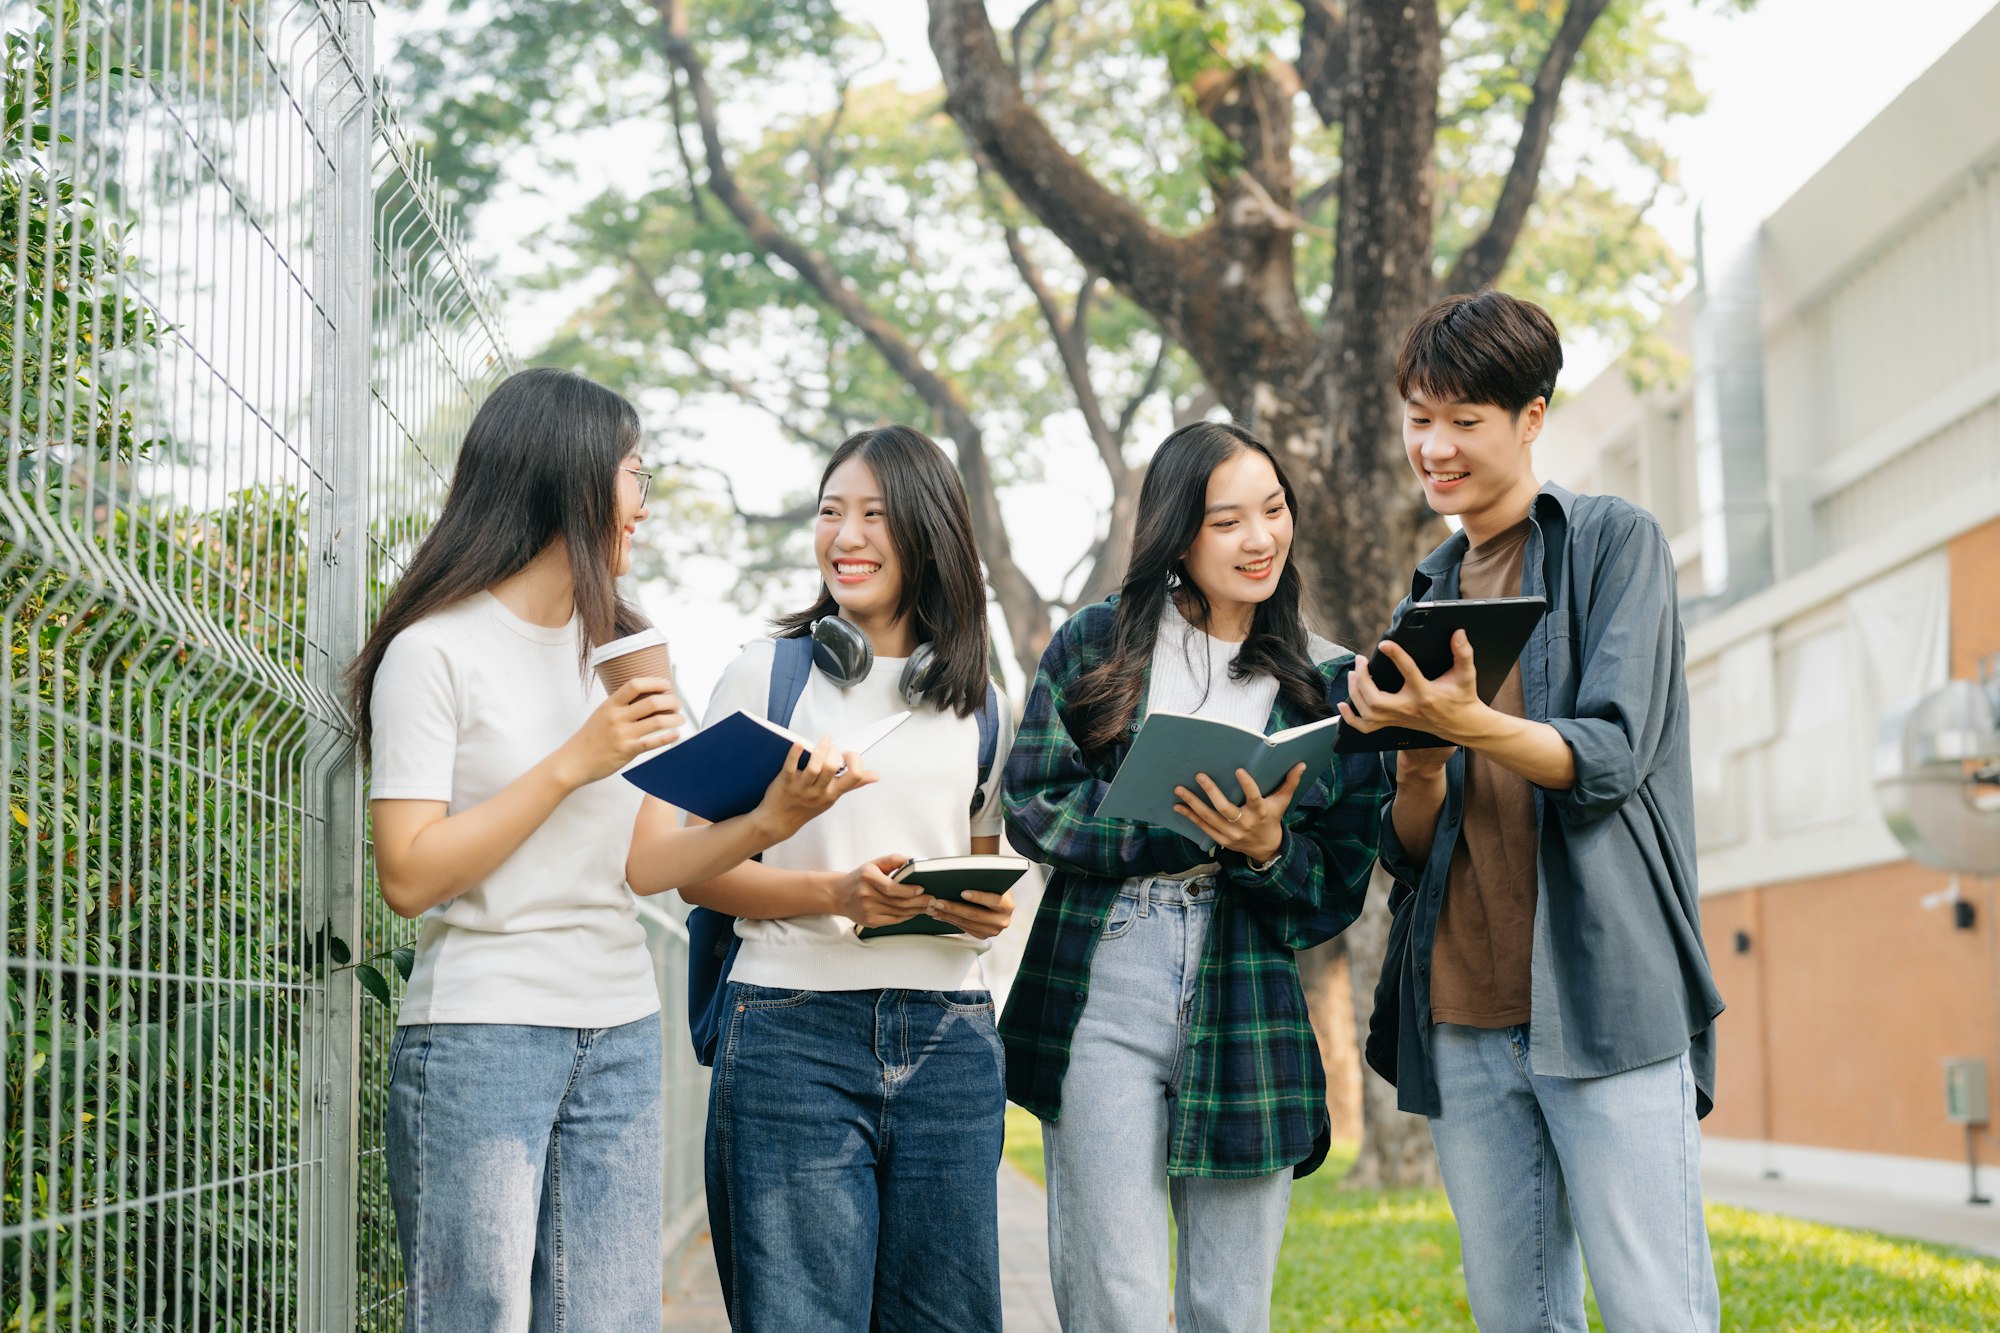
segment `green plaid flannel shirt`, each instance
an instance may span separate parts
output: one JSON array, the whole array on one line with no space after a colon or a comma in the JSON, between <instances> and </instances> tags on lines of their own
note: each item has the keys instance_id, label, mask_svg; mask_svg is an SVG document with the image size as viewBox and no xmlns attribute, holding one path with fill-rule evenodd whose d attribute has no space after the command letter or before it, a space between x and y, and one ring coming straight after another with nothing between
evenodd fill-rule
<instances>
[{"instance_id":1,"label":"green plaid flannel shirt","mask_svg":"<svg viewBox=\"0 0 2000 1333\"><path fill-rule=\"evenodd\" d=\"M1222 864L1217 897L1200 965L1182 1086L1170 1112L1169 1175L1233 1178L1261 1176L1289 1166L1306 1175L1323 1161L1328 1141L1324 1074L1294 955L1335 936L1359 915L1377 850L1387 786L1386 769L1377 755L1346 756L1294 801L1277 861L1261 873L1235 852L1208 853L1167 828L1094 816L1130 740L1097 765L1085 760L1065 723L1065 692L1111 649L1114 603L1088 606L1061 625L1045 652L1004 774L1003 800L1010 843L1052 869L1001 1024L1009 1098L1045 1120L1057 1121L1072 1037L1085 1005L1093 953L1107 915L1127 878L1180 872L1212 860ZM1344 697L1349 655L1319 665L1331 702ZM1309 721L1280 696L1266 732Z\"/></svg>"}]
</instances>

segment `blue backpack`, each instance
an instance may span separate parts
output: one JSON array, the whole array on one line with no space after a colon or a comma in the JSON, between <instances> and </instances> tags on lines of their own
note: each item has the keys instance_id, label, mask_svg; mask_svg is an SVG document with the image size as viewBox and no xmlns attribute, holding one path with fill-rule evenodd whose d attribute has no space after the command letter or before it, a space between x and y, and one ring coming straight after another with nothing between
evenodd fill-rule
<instances>
[{"instance_id":1,"label":"blue backpack","mask_svg":"<svg viewBox=\"0 0 2000 1333\"><path fill-rule=\"evenodd\" d=\"M740 945L734 916L703 907L692 907L686 920L689 953L687 1011L691 1039L698 1062L707 1067L713 1062L723 1021L723 994ZM776 639L766 718L780 726L788 726L812 670L812 641L808 636ZM972 798L971 815L979 814L997 757L999 695L989 680L986 699L977 716L979 729L979 783Z\"/></svg>"}]
</instances>

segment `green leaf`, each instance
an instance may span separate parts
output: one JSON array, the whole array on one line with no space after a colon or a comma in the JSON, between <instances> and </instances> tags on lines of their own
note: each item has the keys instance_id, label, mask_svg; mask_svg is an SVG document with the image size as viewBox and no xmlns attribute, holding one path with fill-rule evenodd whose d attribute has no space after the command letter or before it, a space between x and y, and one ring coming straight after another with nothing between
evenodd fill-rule
<instances>
[{"instance_id":1,"label":"green leaf","mask_svg":"<svg viewBox=\"0 0 2000 1333\"><path fill-rule=\"evenodd\" d=\"M391 991L386 979L373 967L365 963L357 966L355 972L362 989L386 1007L392 1005Z\"/></svg>"},{"instance_id":2,"label":"green leaf","mask_svg":"<svg viewBox=\"0 0 2000 1333\"><path fill-rule=\"evenodd\" d=\"M347 943L337 936L331 936L328 941L328 953L336 965L345 965L352 959L351 951Z\"/></svg>"},{"instance_id":3,"label":"green leaf","mask_svg":"<svg viewBox=\"0 0 2000 1333\"><path fill-rule=\"evenodd\" d=\"M391 954L392 963L405 983L411 979L415 961L415 949L411 946L406 945L395 948Z\"/></svg>"}]
</instances>

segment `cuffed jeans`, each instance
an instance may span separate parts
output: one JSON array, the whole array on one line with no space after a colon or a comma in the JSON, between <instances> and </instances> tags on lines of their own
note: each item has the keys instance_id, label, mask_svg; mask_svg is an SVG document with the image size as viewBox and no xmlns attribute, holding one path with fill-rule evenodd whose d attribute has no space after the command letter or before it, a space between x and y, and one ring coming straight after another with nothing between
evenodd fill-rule
<instances>
[{"instance_id":1,"label":"cuffed jeans","mask_svg":"<svg viewBox=\"0 0 2000 1333\"><path fill-rule=\"evenodd\" d=\"M427 1333L581 1333L657 1333L661 1323L663 1144L660 1019L652 1016L613 1028L586 1029L488 1024L437 1024L400 1027L392 1049L387 1128L387 1168L406 1280L405 1329Z\"/></svg>"},{"instance_id":2,"label":"cuffed jeans","mask_svg":"<svg viewBox=\"0 0 2000 1333\"><path fill-rule=\"evenodd\" d=\"M1602 1078L1566 1078L1532 1073L1529 1026L1487 1030L1441 1023L1434 1028L1433 1051L1442 1112L1429 1122L1447 1192L1461 1232L1463 1264L1471 1310L1481 1333L1585 1333L1585 1261L1608 1333L1714 1333L1720 1322L1719 1297L1702 1210L1694 1080L1686 1054Z\"/></svg>"},{"instance_id":3,"label":"cuffed jeans","mask_svg":"<svg viewBox=\"0 0 2000 1333\"><path fill-rule=\"evenodd\" d=\"M1168 1210L1180 1231L1172 1303L1178 1333L1255 1333L1268 1328L1274 1272L1290 1198L1291 1169L1245 1180L1167 1176L1170 1109L1181 1079L1201 957L1216 892L1212 879L1129 880L1109 914L1093 956L1086 1004L1072 1040L1058 1121L1043 1126L1052 1276L1058 1315L1067 1333L1157 1332L1166 1324L1168 1308Z\"/></svg>"},{"instance_id":4,"label":"cuffed jeans","mask_svg":"<svg viewBox=\"0 0 2000 1333\"><path fill-rule=\"evenodd\" d=\"M1002 1055L989 993L889 989L849 992L778 989L731 983L725 993L725 1022L715 1062L708 1121L707 1184L712 1236L732 1326L740 1333L998 1333L1001 1323L996 1181L1004 1126Z\"/></svg>"}]
</instances>

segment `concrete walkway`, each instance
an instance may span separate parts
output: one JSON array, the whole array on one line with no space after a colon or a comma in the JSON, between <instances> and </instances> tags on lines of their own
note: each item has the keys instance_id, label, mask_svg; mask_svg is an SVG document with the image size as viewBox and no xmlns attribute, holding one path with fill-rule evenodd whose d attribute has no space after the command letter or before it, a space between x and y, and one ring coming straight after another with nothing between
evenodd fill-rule
<instances>
[{"instance_id":1,"label":"concrete walkway","mask_svg":"<svg viewBox=\"0 0 2000 1333\"><path fill-rule=\"evenodd\" d=\"M1045 1205L1042 1190L1012 1166L1003 1161L998 1178L999 1227L1003 1320L1006 1333L1060 1333L1052 1298L1047 1247ZM697 1241L687 1247L678 1272L670 1281L662 1328L669 1333L728 1333L729 1327L705 1230Z\"/></svg>"},{"instance_id":2,"label":"concrete walkway","mask_svg":"<svg viewBox=\"0 0 2000 1333\"><path fill-rule=\"evenodd\" d=\"M1703 1171L1703 1189L1708 1200L1757 1211L1786 1215L1820 1223L1959 1247L1976 1253L2000 1257L2000 1209L1993 1205L1948 1204L1894 1195L1762 1176L1707 1167Z\"/></svg>"}]
</instances>

